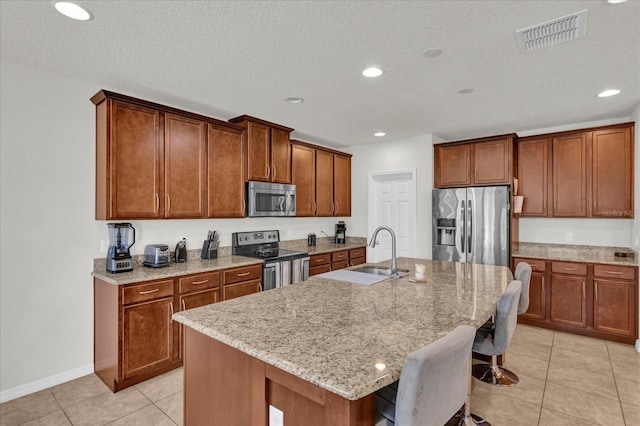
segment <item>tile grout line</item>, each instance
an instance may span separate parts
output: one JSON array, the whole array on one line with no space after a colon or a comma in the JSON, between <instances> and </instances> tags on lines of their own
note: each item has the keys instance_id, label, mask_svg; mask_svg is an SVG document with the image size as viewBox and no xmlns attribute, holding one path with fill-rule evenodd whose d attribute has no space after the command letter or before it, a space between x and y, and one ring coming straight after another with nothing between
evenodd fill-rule
<instances>
[{"instance_id":1,"label":"tile grout line","mask_svg":"<svg viewBox=\"0 0 640 426\"><path fill-rule=\"evenodd\" d=\"M610 352L608 344L605 343L605 344L609 358L609 362L612 372L615 387L617 396L618 396L618 403L620 407L621 412L623 421L626 426L627 423L620 395L616 378L615 371L614 373L611 357L611 352Z\"/></svg>"},{"instance_id":2,"label":"tile grout line","mask_svg":"<svg viewBox=\"0 0 640 426\"><path fill-rule=\"evenodd\" d=\"M538 421L538 426L539 426L541 421L542 415L542 411L547 387L551 358L553 351L556 334L555 332L552 332L551 349L547 363L547 367L545 377L545 381L543 391L542 400L540 406L539 416Z\"/></svg>"}]
</instances>

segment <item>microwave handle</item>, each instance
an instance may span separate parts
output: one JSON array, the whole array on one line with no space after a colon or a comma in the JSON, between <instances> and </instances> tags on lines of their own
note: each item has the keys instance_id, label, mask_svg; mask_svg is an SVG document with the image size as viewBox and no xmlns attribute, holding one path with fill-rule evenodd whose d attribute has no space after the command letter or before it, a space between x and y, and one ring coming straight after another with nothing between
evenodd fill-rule
<instances>
[{"instance_id":1,"label":"microwave handle","mask_svg":"<svg viewBox=\"0 0 640 426\"><path fill-rule=\"evenodd\" d=\"M295 196L289 193L287 193L286 198L286 213L295 213L295 203L294 205L295 200Z\"/></svg>"}]
</instances>

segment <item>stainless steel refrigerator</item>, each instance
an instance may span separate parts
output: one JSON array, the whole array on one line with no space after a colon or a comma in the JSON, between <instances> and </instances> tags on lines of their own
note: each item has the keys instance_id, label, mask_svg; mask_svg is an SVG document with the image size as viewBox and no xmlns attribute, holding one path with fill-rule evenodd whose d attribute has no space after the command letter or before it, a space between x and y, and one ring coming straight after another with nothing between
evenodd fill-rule
<instances>
[{"instance_id":1,"label":"stainless steel refrigerator","mask_svg":"<svg viewBox=\"0 0 640 426\"><path fill-rule=\"evenodd\" d=\"M432 196L432 249L433 259L460 262L509 266L510 253L509 248L510 190L508 186L496 186L494 187L480 187L441 189L434 189Z\"/></svg>"}]
</instances>

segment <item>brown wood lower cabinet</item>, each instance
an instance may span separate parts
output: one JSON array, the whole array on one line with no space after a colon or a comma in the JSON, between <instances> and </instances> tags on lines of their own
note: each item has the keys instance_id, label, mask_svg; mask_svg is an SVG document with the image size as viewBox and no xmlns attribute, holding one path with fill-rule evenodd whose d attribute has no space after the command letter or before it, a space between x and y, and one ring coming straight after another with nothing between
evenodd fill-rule
<instances>
[{"instance_id":1,"label":"brown wood lower cabinet","mask_svg":"<svg viewBox=\"0 0 640 426\"><path fill-rule=\"evenodd\" d=\"M174 278L121 285L116 285L94 278L94 363L96 375L114 392L118 391L182 365L184 327L172 320L173 312L190 309L260 291L262 271L262 264L256 264L232 269L182 276ZM223 278L230 283L221 287Z\"/></svg>"},{"instance_id":2,"label":"brown wood lower cabinet","mask_svg":"<svg viewBox=\"0 0 640 426\"><path fill-rule=\"evenodd\" d=\"M532 267L532 274L530 286L530 303L527 312L518 317L519 323L624 343L633 344L638 336L638 266L632 266L556 261L541 259L513 258L513 269L520 262L528 262Z\"/></svg>"},{"instance_id":3,"label":"brown wood lower cabinet","mask_svg":"<svg viewBox=\"0 0 640 426\"><path fill-rule=\"evenodd\" d=\"M366 262L366 247L357 247L359 248L341 250L330 252L310 255L309 268L309 276L312 276L357 265L362 264Z\"/></svg>"}]
</instances>

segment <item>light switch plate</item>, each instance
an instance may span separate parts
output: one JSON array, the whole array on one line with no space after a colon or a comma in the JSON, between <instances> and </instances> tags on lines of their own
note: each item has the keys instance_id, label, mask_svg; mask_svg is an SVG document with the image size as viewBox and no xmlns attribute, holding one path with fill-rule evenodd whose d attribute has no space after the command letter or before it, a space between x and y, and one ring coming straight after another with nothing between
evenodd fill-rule
<instances>
[{"instance_id":1,"label":"light switch plate","mask_svg":"<svg viewBox=\"0 0 640 426\"><path fill-rule=\"evenodd\" d=\"M275 407L271 405L269 405L269 426L284 426L284 412Z\"/></svg>"}]
</instances>

